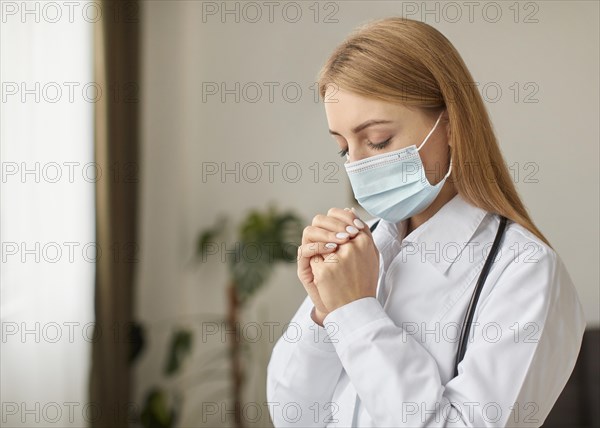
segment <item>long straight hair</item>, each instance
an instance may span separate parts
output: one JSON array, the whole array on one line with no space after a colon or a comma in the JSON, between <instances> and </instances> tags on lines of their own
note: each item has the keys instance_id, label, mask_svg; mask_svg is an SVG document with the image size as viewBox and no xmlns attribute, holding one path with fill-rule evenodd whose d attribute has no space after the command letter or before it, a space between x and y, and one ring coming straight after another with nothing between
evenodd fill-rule
<instances>
[{"instance_id":1,"label":"long straight hair","mask_svg":"<svg viewBox=\"0 0 600 428\"><path fill-rule=\"evenodd\" d=\"M468 69L458 52L447 38L432 26L422 22L400 17L392 17L368 22L355 29L335 50L320 71L318 77L319 93L324 102L329 102L325 97L329 84L366 97L428 109L447 108L450 145L452 149L452 171L450 177L458 193L468 202L489 212L500 214L521 225L551 247L549 242L533 222L519 196L501 152L482 98Z\"/></svg>"}]
</instances>

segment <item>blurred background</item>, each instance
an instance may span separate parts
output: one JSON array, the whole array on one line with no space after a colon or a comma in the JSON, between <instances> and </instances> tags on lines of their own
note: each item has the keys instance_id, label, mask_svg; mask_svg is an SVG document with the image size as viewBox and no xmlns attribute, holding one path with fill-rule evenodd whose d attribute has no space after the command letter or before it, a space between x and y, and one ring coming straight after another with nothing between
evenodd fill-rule
<instances>
[{"instance_id":1,"label":"blurred background","mask_svg":"<svg viewBox=\"0 0 600 428\"><path fill-rule=\"evenodd\" d=\"M296 275L295 255L302 228L331 207L357 206L317 95L316 75L335 47L357 26L375 18L399 15L429 23L448 37L462 55L484 99L518 189L533 218L566 263L585 309L588 327L576 370L544 426L600 426L599 417L599 186L599 2L591 1L440 2L368 1L1 1L1 214L2 265L0 366L2 426L123 427L271 426L266 401L266 369L272 348L306 294Z\"/></svg>"}]
</instances>

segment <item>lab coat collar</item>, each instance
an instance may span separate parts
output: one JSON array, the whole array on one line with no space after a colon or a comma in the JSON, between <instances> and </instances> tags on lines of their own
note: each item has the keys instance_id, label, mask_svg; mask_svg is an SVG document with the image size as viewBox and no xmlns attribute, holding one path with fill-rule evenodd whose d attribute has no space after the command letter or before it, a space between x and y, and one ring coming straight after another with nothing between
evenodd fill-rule
<instances>
[{"instance_id":1,"label":"lab coat collar","mask_svg":"<svg viewBox=\"0 0 600 428\"><path fill-rule=\"evenodd\" d=\"M423 258L444 274L447 270L461 254L488 212L467 202L461 195L457 194L434 214L431 218L414 230L407 236L405 236L408 220L401 221L398 225L381 220L388 235L401 242L402 247L414 245L414 250L422 253Z\"/></svg>"}]
</instances>

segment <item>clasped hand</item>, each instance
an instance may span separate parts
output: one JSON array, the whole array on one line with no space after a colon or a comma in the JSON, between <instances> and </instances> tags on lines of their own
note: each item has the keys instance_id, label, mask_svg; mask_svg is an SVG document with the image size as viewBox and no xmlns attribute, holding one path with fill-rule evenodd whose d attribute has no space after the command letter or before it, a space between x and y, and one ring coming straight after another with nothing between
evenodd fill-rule
<instances>
[{"instance_id":1,"label":"clasped hand","mask_svg":"<svg viewBox=\"0 0 600 428\"><path fill-rule=\"evenodd\" d=\"M379 254L369 229L350 209L331 208L326 215L316 215L313 219L312 224L303 230L302 244L298 249L298 276L314 305L313 320L322 325L324 319L328 313L350 302L369 296L375 297L379 270Z\"/></svg>"}]
</instances>

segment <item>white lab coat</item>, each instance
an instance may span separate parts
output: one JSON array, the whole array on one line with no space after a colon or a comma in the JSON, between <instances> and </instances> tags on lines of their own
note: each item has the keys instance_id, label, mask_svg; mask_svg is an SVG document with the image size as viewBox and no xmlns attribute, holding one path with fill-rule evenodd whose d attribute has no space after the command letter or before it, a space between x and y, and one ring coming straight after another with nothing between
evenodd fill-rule
<instances>
[{"instance_id":1,"label":"white lab coat","mask_svg":"<svg viewBox=\"0 0 600 428\"><path fill-rule=\"evenodd\" d=\"M499 217L467 203L460 195L456 195L425 223L404 237L405 221L399 229L382 219L372 235L380 255L380 273L376 295L351 302L329 313L322 328L311 320L310 313L313 305L308 295L293 317L288 328L275 344L268 367L267 384L268 410L275 427L473 427L540 426L548 415L574 368L586 324L582 308L572 281L560 257L534 235L518 224L509 222L497 256L479 298L465 356L454 379L453 370L462 322L477 279L497 231Z\"/></svg>"}]
</instances>

